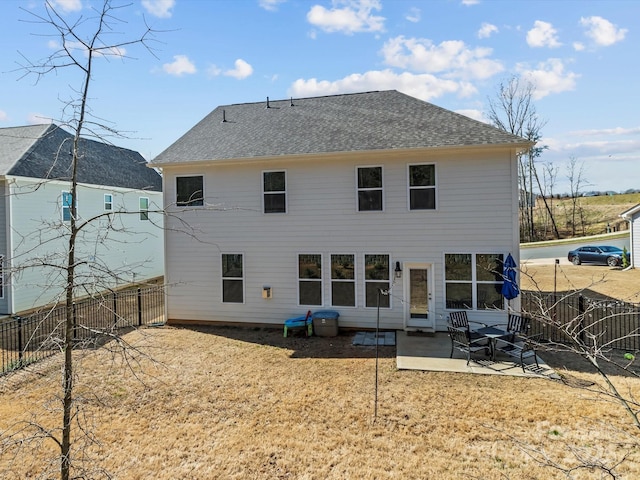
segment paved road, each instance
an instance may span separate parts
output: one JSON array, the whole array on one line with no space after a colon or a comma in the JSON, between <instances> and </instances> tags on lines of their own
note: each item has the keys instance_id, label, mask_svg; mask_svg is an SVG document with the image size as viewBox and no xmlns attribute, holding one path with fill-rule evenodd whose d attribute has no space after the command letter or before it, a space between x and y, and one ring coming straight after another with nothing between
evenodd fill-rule
<instances>
[{"instance_id":1,"label":"paved road","mask_svg":"<svg viewBox=\"0 0 640 480\"><path fill-rule=\"evenodd\" d=\"M585 245L607 245L616 246L622 249L626 247L629 252L630 246L629 236L624 237L597 239L598 240L589 239L578 239L574 242L567 242L557 245L538 247L528 247L520 249L520 259L521 263L553 264L556 258L560 261L560 264L569 264L567 257L567 253L574 248Z\"/></svg>"}]
</instances>

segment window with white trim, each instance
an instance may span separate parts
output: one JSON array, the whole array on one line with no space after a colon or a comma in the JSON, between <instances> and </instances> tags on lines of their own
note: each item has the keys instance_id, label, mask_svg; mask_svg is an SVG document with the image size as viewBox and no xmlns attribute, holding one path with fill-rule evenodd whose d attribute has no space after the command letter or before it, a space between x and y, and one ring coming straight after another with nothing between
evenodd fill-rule
<instances>
[{"instance_id":1,"label":"window with white trim","mask_svg":"<svg viewBox=\"0 0 640 480\"><path fill-rule=\"evenodd\" d=\"M112 211L113 209L113 198L112 194L104 194L104 210L107 211Z\"/></svg>"},{"instance_id":2,"label":"window with white trim","mask_svg":"<svg viewBox=\"0 0 640 480\"><path fill-rule=\"evenodd\" d=\"M67 191L62 191L61 200L62 206L61 204L62 220L64 222L70 222L72 215L71 216L72 197L71 192ZM76 199L76 212L77 210L77 197Z\"/></svg>"},{"instance_id":3,"label":"window with white trim","mask_svg":"<svg viewBox=\"0 0 640 480\"><path fill-rule=\"evenodd\" d=\"M369 167L357 167L357 195L358 211L383 211L383 172L381 166L371 166Z\"/></svg>"},{"instance_id":4,"label":"window with white trim","mask_svg":"<svg viewBox=\"0 0 640 480\"><path fill-rule=\"evenodd\" d=\"M383 295L379 294L379 290L388 291L390 287L390 257L386 254L364 254L364 261L365 300L365 307L377 307L379 298L380 308L390 308L389 295Z\"/></svg>"},{"instance_id":5,"label":"window with white trim","mask_svg":"<svg viewBox=\"0 0 640 480\"><path fill-rule=\"evenodd\" d=\"M298 273L299 305L318 306L323 304L322 271L322 254L298 254Z\"/></svg>"},{"instance_id":6,"label":"window with white trim","mask_svg":"<svg viewBox=\"0 0 640 480\"><path fill-rule=\"evenodd\" d=\"M502 272L503 254L467 253L457 253L453 254L445 254L445 287L446 309L488 310L504 309L504 299L501 292L503 281Z\"/></svg>"},{"instance_id":7,"label":"window with white trim","mask_svg":"<svg viewBox=\"0 0 640 480\"><path fill-rule=\"evenodd\" d=\"M435 164L420 164L418 165L408 165L409 187L409 206L410 210L432 210L436 208L436 187Z\"/></svg>"},{"instance_id":8,"label":"window with white trim","mask_svg":"<svg viewBox=\"0 0 640 480\"><path fill-rule=\"evenodd\" d=\"M143 221L148 221L149 219L149 198L147 197L139 197L139 210L140 220Z\"/></svg>"},{"instance_id":9,"label":"window with white trim","mask_svg":"<svg viewBox=\"0 0 640 480\"><path fill-rule=\"evenodd\" d=\"M244 303L244 279L243 254L222 254L221 258L222 264L222 303Z\"/></svg>"},{"instance_id":10,"label":"window with white trim","mask_svg":"<svg viewBox=\"0 0 640 480\"><path fill-rule=\"evenodd\" d=\"M263 174L263 199L264 213L286 213L287 209L286 188L286 171L265 171Z\"/></svg>"},{"instance_id":11,"label":"window with white trim","mask_svg":"<svg viewBox=\"0 0 640 480\"><path fill-rule=\"evenodd\" d=\"M351 254L331 254L331 302L332 306L345 306L356 307L355 282L355 255Z\"/></svg>"},{"instance_id":12,"label":"window with white trim","mask_svg":"<svg viewBox=\"0 0 640 480\"><path fill-rule=\"evenodd\" d=\"M176 205L181 207L202 206L204 205L204 177L201 175L196 175L194 176L182 176L176 177Z\"/></svg>"}]
</instances>

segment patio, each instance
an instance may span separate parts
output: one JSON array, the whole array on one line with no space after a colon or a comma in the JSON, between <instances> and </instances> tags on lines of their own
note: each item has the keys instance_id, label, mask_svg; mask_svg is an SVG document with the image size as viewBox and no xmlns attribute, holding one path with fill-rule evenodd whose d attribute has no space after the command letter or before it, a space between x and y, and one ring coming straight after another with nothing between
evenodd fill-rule
<instances>
[{"instance_id":1,"label":"patio","mask_svg":"<svg viewBox=\"0 0 640 480\"><path fill-rule=\"evenodd\" d=\"M494 362L480 354L472 355L471 360L468 365L463 353L454 350L453 358L450 358L451 342L447 333L439 332L432 334L427 334L397 331L396 336L397 369L484 374L489 375L504 375L526 377L535 377L560 378L555 373L538 354L539 369L532 359L525 361L525 372L518 363L514 363L513 359L498 353Z\"/></svg>"}]
</instances>

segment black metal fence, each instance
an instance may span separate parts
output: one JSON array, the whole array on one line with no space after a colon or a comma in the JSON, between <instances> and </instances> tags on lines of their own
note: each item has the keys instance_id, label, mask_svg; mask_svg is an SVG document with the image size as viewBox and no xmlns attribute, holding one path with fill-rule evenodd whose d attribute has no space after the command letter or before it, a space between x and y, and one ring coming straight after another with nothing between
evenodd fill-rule
<instances>
[{"instance_id":1,"label":"black metal fence","mask_svg":"<svg viewBox=\"0 0 640 480\"><path fill-rule=\"evenodd\" d=\"M595 338L600 346L630 351L640 351L640 304L623 302L612 299L591 299L580 294L565 296L545 295L529 292L522 292L521 305L521 310L532 317L532 334L542 334L543 338L554 342L565 343L569 342L569 338L565 331L569 331L587 343Z\"/></svg>"},{"instance_id":2,"label":"black metal fence","mask_svg":"<svg viewBox=\"0 0 640 480\"><path fill-rule=\"evenodd\" d=\"M122 290L79 301L73 304L76 321L74 332L74 341L79 345L84 345L88 342L100 339L121 329L164 322L164 291L162 286ZM41 360L61 351L66 320L66 305L58 306L21 317L13 317L0 322L0 345L1 375Z\"/></svg>"}]
</instances>

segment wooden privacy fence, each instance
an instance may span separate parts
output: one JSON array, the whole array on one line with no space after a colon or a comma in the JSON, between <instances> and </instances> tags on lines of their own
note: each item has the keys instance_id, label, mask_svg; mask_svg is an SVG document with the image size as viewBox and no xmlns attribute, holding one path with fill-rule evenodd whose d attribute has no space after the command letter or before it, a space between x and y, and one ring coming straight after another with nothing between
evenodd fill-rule
<instances>
[{"instance_id":1,"label":"wooden privacy fence","mask_svg":"<svg viewBox=\"0 0 640 480\"><path fill-rule=\"evenodd\" d=\"M589 343L594 335L598 345L628 351L640 351L640 304L623 302L613 299L602 300L589 298L579 294L567 296L522 292L521 305L521 310L532 317L531 334L542 334L543 338L553 342L568 343L569 339L565 332L552 324L556 323L568 328L583 341ZM552 321L544 321L545 317Z\"/></svg>"},{"instance_id":2,"label":"wooden privacy fence","mask_svg":"<svg viewBox=\"0 0 640 480\"><path fill-rule=\"evenodd\" d=\"M108 333L114 333L120 329L164 322L164 291L162 286L124 290L104 294L99 297L89 298L76 302L73 306L77 320L73 339L79 346L96 340ZM0 322L0 348L1 366L0 375L38 361L60 352L63 340L66 315L66 305L61 305L22 317L13 317Z\"/></svg>"}]
</instances>

